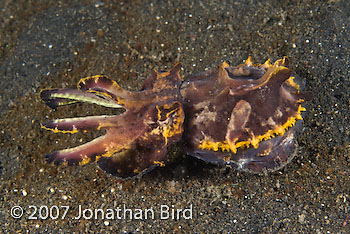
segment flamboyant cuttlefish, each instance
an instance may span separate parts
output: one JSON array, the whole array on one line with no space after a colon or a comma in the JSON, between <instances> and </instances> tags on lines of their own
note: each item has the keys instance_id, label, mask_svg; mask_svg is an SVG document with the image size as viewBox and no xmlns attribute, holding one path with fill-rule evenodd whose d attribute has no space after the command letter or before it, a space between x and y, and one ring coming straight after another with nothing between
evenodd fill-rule
<instances>
[{"instance_id":1,"label":"flamboyant cuttlefish","mask_svg":"<svg viewBox=\"0 0 350 234\"><path fill-rule=\"evenodd\" d=\"M49 107L55 109L59 106L76 102L88 102L112 108L125 108L123 114L60 119L44 123L42 127L56 132L71 133L95 129L106 129L106 134L78 147L54 152L46 155L48 162L75 164L85 164L91 161L96 161L101 169L113 175L124 178L140 175L156 167L164 165L168 145L183 139L187 154L209 162L231 165L238 169L255 173L277 170L284 166L293 158L296 148L295 134L302 119L302 112L306 110L301 104L310 96L300 91L299 85L288 68L288 59L285 57L272 64L268 60L263 64L253 64L249 57L244 64L232 68L225 62L216 69L188 76L183 83L180 76L180 64L175 65L169 72L154 72L145 81L140 91L129 91L122 88L114 81L102 75L88 77L80 80L76 89L49 89L41 91L41 97Z\"/></svg>"}]
</instances>

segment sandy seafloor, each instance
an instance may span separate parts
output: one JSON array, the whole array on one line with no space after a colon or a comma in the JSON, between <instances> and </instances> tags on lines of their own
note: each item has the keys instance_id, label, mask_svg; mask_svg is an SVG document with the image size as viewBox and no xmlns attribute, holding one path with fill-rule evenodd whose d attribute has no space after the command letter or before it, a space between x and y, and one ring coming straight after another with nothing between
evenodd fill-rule
<instances>
[{"instance_id":1,"label":"sandy seafloor","mask_svg":"<svg viewBox=\"0 0 350 234\"><path fill-rule=\"evenodd\" d=\"M324 1L194 1L82 1L23 1L6 0L0 2L0 59L1 141L0 158L1 164L0 233L140 233L350 233L350 159L349 94L350 2L334 0ZM122 87L135 90L140 88L144 79L155 69L166 70L178 62L183 64L182 76L212 68L225 61L232 65L241 64L249 55L259 64L269 58L273 61L285 55L290 58L290 66L305 82L305 90L313 92L314 99L306 105L307 113L304 120L304 131L298 136L299 148L294 160L280 171L263 176L242 173L232 169L208 164L184 155L180 146L171 147L168 154L171 162L165 167L157 169L139 179L123 181L114 178L99 170L94 163L81 167L57 167L46 163L43 154L74 146L95 138L99 133L75 134L55 134L40 128L40 124L48 119L106 113L104 108L82 104L64 107L55 112L46 107L38 95L41 89L52 87L74 87L81 77L96 74L105 74L117 81ZM78 213L79 204L85 209L111 208L154 209L155 219L118 218L112 219L73 219ZM192 219L160 219L158 211L162 205L182 209L192 206ZM46 206L54 212L58 206L61 212L59 219L38 217L40 206L43 213ZM13 206L21 206L25 212L21 218L12 218L10 211ZM69 211L62 220L63 206L69 206ZM37 206L36 219L29 219L34 210Z\"/></svg>"}]
</instances>

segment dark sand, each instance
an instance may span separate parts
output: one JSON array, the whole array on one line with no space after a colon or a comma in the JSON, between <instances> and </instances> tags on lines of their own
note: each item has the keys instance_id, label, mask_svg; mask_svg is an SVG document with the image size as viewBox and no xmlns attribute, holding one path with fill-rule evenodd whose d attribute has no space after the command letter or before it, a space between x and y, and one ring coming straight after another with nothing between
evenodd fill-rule
<instances>
[{"instance_id":1,"label":"dark sand","mask_svg":"<svg viewBox=\"0 0 350 234\"><path fill-rule=\"evenodd\" d=\"M127 1L118 3L79 1L59 4L55 1L20 1L6 0L0 2L0 75L1 125L0 171L1 175L0 232L10 233L105 233L112 230L116 233L328 233L350 233L350 134L349 121L350 65L349 61L350 35L350 2L333 0L325 1L228 1L223 3L208 1L166 3L162 1ZM315 98L308 103L303 132L298 138L300 147L294 160L282 170L263 176L241 173L229 168L210 165L184 155L178 145L169 150L171 163L144 176L140 179L121 181L107 175L98 169L94 163L83 167L57 167L46 163L43 154L78 145L94 138L98 133L69 135L55 134L40 128L40 123L48 119L106 113L105 109L83 104L61 108L55 112L46 107L38 96L40 89L52 87L74 87L80 78L94 74L107 74L125 88L137 90L153 68L166 70L178 62L183 64L183 76L215 67L224 60L233 66L241 63L250 55L259 64L269 58L273 61L285 55L291 59L290 67L306 82L305 90L312 91ZM83 208L108 210L113 208L154 209L155 219L118 218L75 219L80 204ZM159 210L162 205L182 209L192 206L192 219L161 219ZM12 218L10 212L12 206L21 206L24 210L23 218ZM61 209L59 219L45 218L46 206L56 214L56 206ZM64 210L62 206L70 206L67 215L62 219ZM32 221L29 215L35 211L32 206L38 207ZM44 217L39 217L40 206Z\"/></svg>"}]
</instances>

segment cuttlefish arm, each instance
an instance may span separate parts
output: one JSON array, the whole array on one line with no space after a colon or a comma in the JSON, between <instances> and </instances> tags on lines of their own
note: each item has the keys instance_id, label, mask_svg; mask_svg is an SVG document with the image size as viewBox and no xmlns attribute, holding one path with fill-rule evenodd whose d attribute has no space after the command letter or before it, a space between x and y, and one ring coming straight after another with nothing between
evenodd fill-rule
<instances>
[{"instance_id":1,"label":"cuttlefish arm","mask_svg":"<svg viewBox=\"0 0 350 234\"><path fill-rule=\"evenodd\" d=\"M123 108L123 105L118 104L117 100L110 97L106 94L100 93L100 97L98 94L91 92L85 92L81 90L71 89L47 89L42 91L40 95L41 97L49 107L56 110L59 106L76 103L77 102L86 102L95 104L107 107L116 108Z\"/></svg>"},{"instance_id":2,"label":"cuttlefish arm","mask_svg":"<svg viewBox=\"0 0 350 234\"><path fill-rule=\"evenodd\" d=\"M124 178L136 176L150 170L156 166L164 165L167 147L170 143L180 140L183 130L184 112L180 101L179 88L181 81L179 73L180 65L178 64L171 71L161 73L155 72L146 80L148 83L143 90L134 92L123 89L115 82L104 76L95 76L82 79L78 84L78 89L49 89L41 92L41 97L48 106L55 109L60 106L77 102L87 102L111 108L124 108L126 111L119 115L113 115L93 116L53 120L43 124L42 127L56 132L71 133L96 129L105 129L107 134L78 147L58 151L45 155L48 162L74 164L82 165L92 161L97 161L101 169L113 175Z\"/></svg>"}]
</instances>

